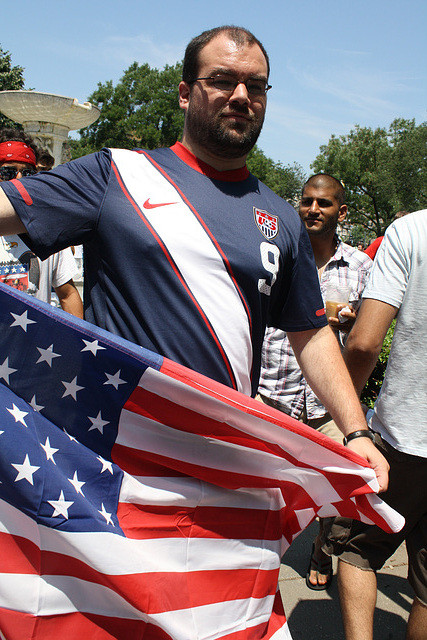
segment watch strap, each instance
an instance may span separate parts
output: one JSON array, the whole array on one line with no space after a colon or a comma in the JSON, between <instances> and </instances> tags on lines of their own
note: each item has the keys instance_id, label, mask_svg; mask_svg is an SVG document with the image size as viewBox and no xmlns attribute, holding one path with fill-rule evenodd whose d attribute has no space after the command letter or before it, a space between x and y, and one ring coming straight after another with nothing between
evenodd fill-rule
<instances>
[{"instance_id":1,"label":"watch strap","mask_svg":"<svg viewBox=\"0 0 427 640\"><path fill-rule=\"evenodd\" d=\"M353 432L349 434L343 438L343 443L345 447L351 440L352 440L356 438L363 437L368 437L373 443L375 439L374 433L371 431L367 429L361 429L363 430L358 430Z\"/></svg>"}]
</instances>

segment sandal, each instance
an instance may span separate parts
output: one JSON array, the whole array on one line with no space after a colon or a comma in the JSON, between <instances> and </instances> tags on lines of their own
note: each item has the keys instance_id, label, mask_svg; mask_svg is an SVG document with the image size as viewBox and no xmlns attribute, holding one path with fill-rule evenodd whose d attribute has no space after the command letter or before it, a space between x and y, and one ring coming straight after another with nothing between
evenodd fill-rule
<instances>
[{"instance_id":1,"label":"sandal","mask_svg":"<svg viewBox=\"0 0 427 640\"><path fill-rule=\"evenodd\" d=\"M332 559L329 555L327 559L320 562L316 559L314 555L315 549L315 545L313 542L309 566L306 575L306 584L309 589L317 591L326 590L331 584L333 576ZM310 571L315 570L317 574L320 574L328 576L326 582L323 584L315 584L311 583L310 578Z\"/></svg>"}]
</instances>

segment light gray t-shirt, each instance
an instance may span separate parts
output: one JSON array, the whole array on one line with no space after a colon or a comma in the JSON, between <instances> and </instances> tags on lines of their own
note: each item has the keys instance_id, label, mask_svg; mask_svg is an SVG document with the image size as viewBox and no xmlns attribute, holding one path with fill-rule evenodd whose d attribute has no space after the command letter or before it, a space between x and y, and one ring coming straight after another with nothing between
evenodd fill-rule
<instances>
[{"instance_id":1,"label":"light gray t-shirt","mask_svg":"<svg viewBox=\"0 0 427 640\"><path fill-rule=\"evenodd\" d=\"M399 309L389 358L383 385L370 422L371 429L380 433L387 442L400 451L417 456L427 457L427 210L421 210L397 220L387 230L383 241L378 251L363 297L383 301Z\"/></svg>"}]
</instances>

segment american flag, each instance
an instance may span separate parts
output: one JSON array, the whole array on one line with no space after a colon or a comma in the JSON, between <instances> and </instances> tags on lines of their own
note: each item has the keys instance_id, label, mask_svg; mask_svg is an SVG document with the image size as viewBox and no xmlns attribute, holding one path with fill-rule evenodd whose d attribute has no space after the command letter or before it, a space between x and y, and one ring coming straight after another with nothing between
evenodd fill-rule
<instances>
[{"instance_id":1,"label":"american flag","mask_svg":"<svg viewBox=\"0 0 427 640\"><path fill-rule=\"evenodd\" d=\"M266 406L187 369L0 284L0 417L0 630L6 640L74 640L78 638L131 640L243 640L291 638L277 587L281 556L296 536L317 517L340 514L377 523L387 530L398 530L403 520L373 493L377 488L374 472L359 457L311 429Z\"/></svg>"}]
</instances>

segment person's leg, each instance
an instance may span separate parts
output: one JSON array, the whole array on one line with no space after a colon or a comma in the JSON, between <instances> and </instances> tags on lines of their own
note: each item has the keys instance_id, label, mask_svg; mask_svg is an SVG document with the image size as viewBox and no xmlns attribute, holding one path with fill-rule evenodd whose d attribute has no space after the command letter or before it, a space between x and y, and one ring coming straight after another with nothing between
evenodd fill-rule
<instances>
[{"instance_id":1,"label":"person's leg","mask_svg":"<svg viewBox=\"0 0 427 640\"><path fill-rule=\"evenodd\" d=\"M321 548L324 541L324 519L320 518L319 521L319 532L313 543L312 553L308 573L306 579L307 586L312 587L316 590L320 590L328 587L332 579L332 558L323 552Z\"/></svg>"},{"instance_id":2,"label":"person's leg","mask_svg":"<svg viewBox=\"0 0 427 640\"><path fill-rule=\"evenodd\" d=\"M317 590L325 589L329 586L332 580L332 558L321 550L324 540L324 535L325 519L319 518L319 532L314 541L312 551L309 569L306 578L306 583L308 587ZM343 435L328 413L321 418L309 420L306 421L308 425L339 443L342 444L343 439Z\"/></svg>"},{"instance_id":3,"label":"person's leg","mask_svg":"<svg viewBox=\"0 0 427 640\"><path fill-rule=\"evenodd\" d=\"M408 621L408 623L405 640L426 640L427 636L427 607L416 598L415 598L413 603Z\"/></svg>"},{"instance_id":4,"label":"person's leg","mask_svg":"<svg viewBox=\"0 0 427 640\"><path fill-rule=\"evenodd\" d=\"M346 640L373 640L373 622L376 603L377 591L377 583L375 571L365 570L343 561L339 559L338 568L338 585L341 610Z\"/></svg>"},{"instance_id":5,"label":"person's leg","mask_svg":"<svg viewBox=\"0 0 427 640\"><path fill-rule=\"evenodd\" d=\"M409 559L408 568L408 580L415 592L415 596L408 622L407 632L405 636L406 640L426 640L427 636L427 526L427 513L419 521L407 537L406 545ZM427 483L427 476L423 481Z\"/></svg>"},{"instance_id":6,"label":"person's leg","mask_svg":"<svg viewBox=\"0 0 427 640\"><path fill-rule=\"evenodd\" d=\"M308 421L308 425L313 427L319 432L329 437L336 442L342 445L343 443L343 434L336 424L331 418L330 414L326 414L321 418Z\"/></svg>"}]
</instances>

